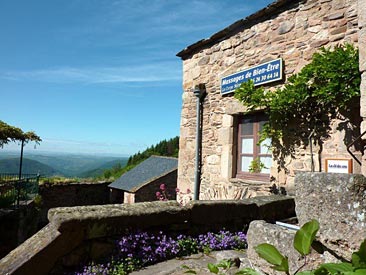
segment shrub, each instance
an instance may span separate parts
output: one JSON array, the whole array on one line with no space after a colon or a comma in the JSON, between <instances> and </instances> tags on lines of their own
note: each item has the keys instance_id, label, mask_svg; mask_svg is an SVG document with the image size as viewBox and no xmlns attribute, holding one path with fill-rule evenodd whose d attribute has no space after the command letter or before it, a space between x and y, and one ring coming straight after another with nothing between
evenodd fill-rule
<instances>
[{"instance_id":1,"label":"shrub","mask_svg":"<svg viewBox=\"0 0 366 275\"><path fill-rule=\"evenodd\" d=\"M246 235L242 232L237 232L233 233L223 230L216 234L209 232L206 234L202 234L197 237L187 236L186 235L170 236L161 231L156 234L140 231L131 233L121 237L116 242L117 253L111 257L107 263L91 263L81 268L80 272L72 273L75 275L103 274L113 275L117 274L122 275L149 265L176 257L186 256L200 252L208 252L212 250L233 249L241 249L246 248Z\"/></svg>"}]
</instances>

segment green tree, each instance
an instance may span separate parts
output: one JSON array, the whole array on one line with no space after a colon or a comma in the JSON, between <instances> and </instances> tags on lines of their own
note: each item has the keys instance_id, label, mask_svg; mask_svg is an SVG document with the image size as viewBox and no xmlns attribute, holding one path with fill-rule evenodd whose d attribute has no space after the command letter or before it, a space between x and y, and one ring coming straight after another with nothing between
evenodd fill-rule
<instances>
[{"instance_id":1,"label":"green tree","mask_svg":"<svg viewBox=\"0 0 366 275\"><path fill-rule=\"evenodd\" d=\"M179 150L179 136L166 140L165 139L154 145L152 145L145 150L141 152L139 151L135 154L129 157L128 161L126 166L120 168L120 164L110 169L104 171L103 176L104 178L108 178L112 177L117 178L126 172L130 170L140 163L148 158L153 155L166 156L177 157Z\"/></svg>"},{"instance_id":2,"label":"green tree","mask_svg":"<svg viewBox=\"0 0 366 275\"><path fill-rule=\"evenodd\" d=\"M26 143L30 141L34 141L37 143L42 142L41 138L32 131L26 132L22 132L24 131L19 128L14 126L12 126L0 120L0 147L2 148L4 144L15 141L23 141Z\"/></svg>"}]
</instances>

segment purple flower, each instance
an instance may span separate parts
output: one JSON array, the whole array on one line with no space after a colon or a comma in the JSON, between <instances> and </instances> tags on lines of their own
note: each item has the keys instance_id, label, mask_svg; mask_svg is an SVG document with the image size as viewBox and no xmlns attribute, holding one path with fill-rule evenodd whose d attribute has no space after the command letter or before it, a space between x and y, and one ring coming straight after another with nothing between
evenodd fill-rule
<instances>
[{"instance_id":1,"label":"purple flower","mask_svg":"<svg viewBox=\"0 0 366 275\"><path fill-rule=\"evenodd\" d=\"M163 191L165 191L166 187L164 183L163 182L160 186L160 190Z\"/></svg>"},{"instance_id":2,"label":"purple flower","mask_svg":"<svg viewBox=\"0 0 366 275\"><path fill-rule=\"evenodd\" d=\"M111 258L111 263L101 264L94 264L86 265L80 273L75 272L74 275L112 274L121 273L121 269L128 273L147 265L166 260L174 257L193 254L206 249L214 250L238 248L246 248L246 236L244 232L239 232L233 233L223 230L218 233L209 232L195 237L188 236L181 234L175 237L167 234L161 231L154 233L135 231L120 237L116 242L118 253Z\"/></svg>"}]
</instances>

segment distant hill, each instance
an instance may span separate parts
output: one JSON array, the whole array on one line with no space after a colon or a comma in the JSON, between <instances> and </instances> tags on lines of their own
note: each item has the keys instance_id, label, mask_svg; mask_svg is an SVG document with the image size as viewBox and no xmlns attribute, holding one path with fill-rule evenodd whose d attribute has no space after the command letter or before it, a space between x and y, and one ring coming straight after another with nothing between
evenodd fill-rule
<instances>
[{"instance_id":1,"label":"distant hill","mask_svg":"<svg viewBox=\"0 0 366 275\"><path fill-rule=\"evenodd\" d=\"M79 177L83 173L90 170L95 169L102 165L106 162L110 161L114 158L98 157L93 157L95 156L64 154L66 155L32 155L28 157L50 166L61 172L63 176L70 177Z\"/></svg>"},{"instance_id":2,"label":"distant hill","mask_svg":"<svg viewBox=\"0 0 366 275\"><path fill-rule=\"evenodd\" d=\"M96 177L102 174L105 170L110 169L114 167L119 164L120 164L121 167L123 167L127 164L128 158L123 158L119 159L107 162L95 169L90 170L79 174L79 177L84 178L91 178Z\"/></svg>"},{"instance_id":3,"label":"distant hill","mask_svg":"<svg viewBox=\"0 0 366 275\"><path fill-rule=\"evenodd\" d=\"M54 170L57 171L57 175L61 176L70 177L82 177L86 176L89 177L88 174L93 170L98 169L105 165L109 167L108 163L115 161L124 161L128 157L103 156L97 155L75 154L61 153L57 153L39 152L33 153L25 152L24 158L36 161L50 167ZM17 159L19 160L19 152L3 151L0 148L0 160Z\"/></svg>"},{"instance_id":4,"label":"distant hill","mask_svg":"<svg viewBox=\"0 0 366 275\"><path fill-rule=\"evenodd\" d=\"M53 168L49 166L34 160L33 160L25 158L23 160L22 169L22 173L25 174L38 174L38 173L43 176L53 176L58 175L61 173L60 172ZM0 173L11 173L18 174L19 172L19 158L10 158L8 159L0 159Z\"/></svg>"}]
</instances>

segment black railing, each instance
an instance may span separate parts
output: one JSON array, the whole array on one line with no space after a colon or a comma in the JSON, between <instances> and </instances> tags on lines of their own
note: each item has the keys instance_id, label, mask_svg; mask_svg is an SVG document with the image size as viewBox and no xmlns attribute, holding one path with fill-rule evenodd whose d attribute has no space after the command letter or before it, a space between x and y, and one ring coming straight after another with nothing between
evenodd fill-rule
<instances>
[{"instance_id":1,"label":"black railing","mask_svg":"<svg viewBox=\"0 0 366 275\"><path fill-rule=\"evenodd\" d=\"M15 206L19 207L22 204L26 204L30 200L34 198L38 193L38 185L40 176L37 174L23 174L19 180L19 175L17 174L0 173L0 208Z\"/></svg>"}]
</instances>

